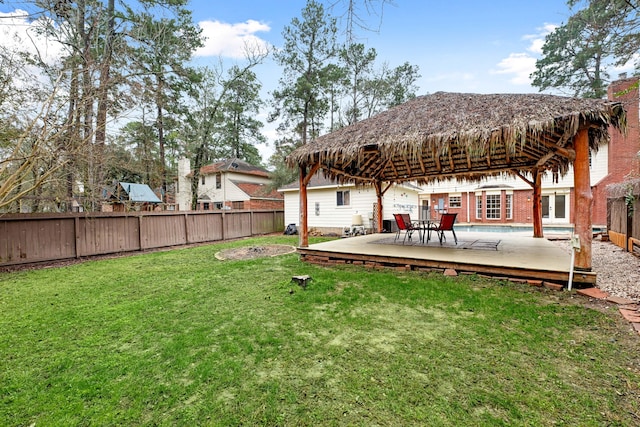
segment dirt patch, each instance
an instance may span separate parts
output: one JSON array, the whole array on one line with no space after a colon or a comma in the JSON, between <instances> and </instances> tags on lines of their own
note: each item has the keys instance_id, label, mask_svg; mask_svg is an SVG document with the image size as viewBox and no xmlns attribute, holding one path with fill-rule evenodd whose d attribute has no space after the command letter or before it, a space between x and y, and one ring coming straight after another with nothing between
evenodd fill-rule
<instances>
[{"instance_id":1,"label":"dirt patch","mask_svg":"<svg viewBox=\"0 0 640 427\"><path fill-rule=\"evenodd\" d=\"M271 257L295 252L295 247L288 245L275 245L255 246L251 246L229 249L215 253L216 259L223 260L244 260L265 257Z\"/></svg>"}]
</instances>

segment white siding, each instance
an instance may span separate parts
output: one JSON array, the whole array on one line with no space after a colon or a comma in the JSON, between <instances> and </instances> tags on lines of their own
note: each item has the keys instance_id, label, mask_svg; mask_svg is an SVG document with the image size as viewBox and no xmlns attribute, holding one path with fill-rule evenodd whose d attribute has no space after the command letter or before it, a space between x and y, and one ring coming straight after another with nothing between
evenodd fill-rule
<instances>
[{"instance_id":1,"label":"white siding","mask_svg":"<svg viewBox=\"0 0 640 427\"><path fill-rule=\"evenodd\" d=\"M373 215L374 205L377 201L375 190L371 187L339 186L320 188L309 188L307 193L308 219L308 228L342 228L352 225L353 215L361 215L364 227L372 227L370 219ZM393 219L393 213L409 213L418 218L418 191L395 185L385 193L383 200L383 219ZM294 223L299 227L299 191L284 191L285 219L286 224ZM336 191L350 190L350 206L337 206L337 198ZM316 203L319 203L319 213L316 215Z\"/></svg>"},{"instance_id":2,"label":"white siding","mask_svg":"<svg viewBox=\"0 0 640 427\"><path fill-rule=\"evenodd\" d=\"M271 181L266 177L264 177L233 172L224 172L221 174L222 178L221 188L216 189L216 174L206 176L204 186L200 185L199 196L207 195L212 202L237 201L245 201L250 200L249 196L235 185L231 180L254 183L266 184Z\"/></svg>"}]
</instances>

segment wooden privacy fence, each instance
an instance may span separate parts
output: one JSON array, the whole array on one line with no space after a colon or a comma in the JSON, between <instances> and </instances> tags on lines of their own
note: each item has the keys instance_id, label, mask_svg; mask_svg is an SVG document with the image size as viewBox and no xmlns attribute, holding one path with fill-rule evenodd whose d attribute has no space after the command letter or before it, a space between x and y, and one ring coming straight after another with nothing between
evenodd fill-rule
<instances>
[{"instance_id":1,"label":"wooden privacy fence","mask_svg":"<svg viewBox=\"0 0 640 427\"><path fill-rule=\"evenodd\" d=\"M284 210L265 210L261 211L224 211L152 212L49 214L25 214L0 216L0 266L34 263L123 252L133 252L159 248L225 240L284 231Z\"/></svg>"},{"instance_id":2,"label":"wooden privacy fence","mask_svg":"<svg viewBox=\"0 0 640 427\"><path fill-rule=\"evenodd\" d=\"M607 201L607 227L610 240L617 245L640 256L640 182L628 184L624 187L620 186L607 188L611 196Z\"/></svg>"}]
</instances>

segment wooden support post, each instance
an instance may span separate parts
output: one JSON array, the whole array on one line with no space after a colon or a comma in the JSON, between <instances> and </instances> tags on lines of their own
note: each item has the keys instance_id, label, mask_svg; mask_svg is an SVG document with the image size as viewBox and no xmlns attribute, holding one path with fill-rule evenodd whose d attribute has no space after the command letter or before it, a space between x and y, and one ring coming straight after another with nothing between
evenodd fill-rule
<instances>
[{"instance_id":1,"label":"wooden support post","mask_svg":"<svg viewBox=\"0 0 640 427\"><path fill-rule=\"evenodd\" d=\"M381 233L383 229L383 205L382 203L384 194L392 187L393 183L389 182L386 188L382 189L382 182L377 180L373 182L376 193L377 199L378 223L378 232ZM391 230L386 230L389 231Z\"/></svg>"},{"instance_id":2,"label":"wooden support post","mask_svg":"<svg viewBox=\"0 0 640 427\"><path fill-rule=\"evenodd\" d=\"M382 204L383 200L383 196L381 186L381 181L374 181L374 186L376 194L377 200L377 232L380 233L383 231L383 206Z\"/></svg>"},{"instance_id":3,"label":"wooden support post","mask_svg":"<svg viewBox=\"0 0 640 427\"><path fill-rule=\"evenodd\" d=\"M544 237L543 227L542 222L542 213L541 178L542 174L539 169L535 169L533 179L533 238L540 238Z\"/></svg>"},{"instance_id":4,"label":"wooden support post","mask_svg":"<svg viewBox=\"0 0 640 427\"><path fill-rule=\"evenodd\" d=\"M580 238L580 251L575 253L575 268L578 270L591 271L592 265L592 210L593 198L590 181L589 158L589 137L587 128L581 128L574 138L574 147L576 155L574 162L574 178L575 200L574 212L575 224L575 234Z\"/></svg>"},{"instance_id":5,"label":"wooden support post","mask_svg":"<svg viewBox=\"0 0 640 427\"><path fill-rule=\"evenodd\" d=\"M299 170L300 178L299 176L300 192L300 214L299 212L300 223L299 246L302 247L308 247L308 232L307 209L307 187L305 178L306 176L306 166L301 165Z\"/></svg>"}]
</instances>

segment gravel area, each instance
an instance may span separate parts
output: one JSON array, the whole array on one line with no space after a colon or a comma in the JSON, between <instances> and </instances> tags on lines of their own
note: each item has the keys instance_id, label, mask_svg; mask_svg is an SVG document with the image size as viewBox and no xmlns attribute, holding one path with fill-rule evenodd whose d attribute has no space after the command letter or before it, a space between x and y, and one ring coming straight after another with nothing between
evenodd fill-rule
<instances>
[{"instance_id":1,"label":"gravel area","mask_svg":"<svg viewBox=\"0 0 640 427\"><path fill-rule=\"evenodd\" d=\"M592 270L597 273L597 287L610 295L630 299L640 303L640 257L635 256L612 243L598 239L594 239L592 245ZM570 254L570 242L566 240L554 241Z\"/></svg>"}]
</instances>

